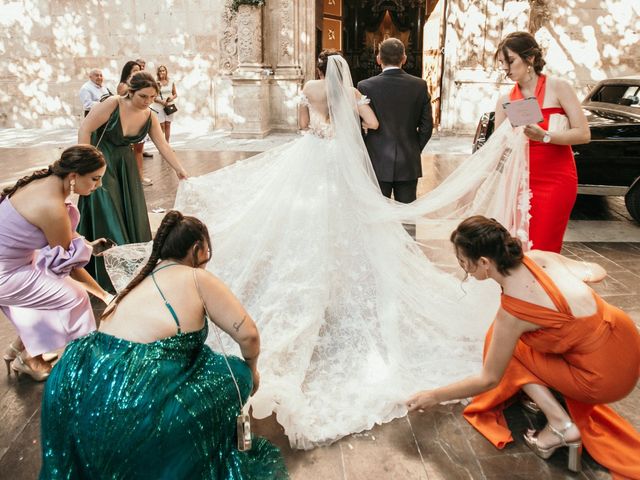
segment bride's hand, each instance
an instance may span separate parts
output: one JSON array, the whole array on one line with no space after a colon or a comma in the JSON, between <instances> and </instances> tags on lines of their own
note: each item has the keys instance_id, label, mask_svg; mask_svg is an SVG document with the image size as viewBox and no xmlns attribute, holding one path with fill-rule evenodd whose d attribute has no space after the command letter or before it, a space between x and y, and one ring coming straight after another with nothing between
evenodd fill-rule
<instances>
[{"instance_id":1,"label":"bride's hand","mask_svg":"<svg viewBox=\"0 0 640 480\"><path fill-rule=\"evenodd\" d=\"M416 394L409 399L406 403L409 412L430 408L439 404L439 402L436 398L434 394L434 390L426 390Z\"/></svg>"},{"instance_id":2,"label":"bride's hand","mask_svg":"<svg viewBox=\"0 0 640 480\"><path fill-rule=\"evenodd\" d=\"M542 141L546 132L539 126L535 124L529 124L524 128L524 133L529 139L540 142Z\"/></svg>"}]
</instances>

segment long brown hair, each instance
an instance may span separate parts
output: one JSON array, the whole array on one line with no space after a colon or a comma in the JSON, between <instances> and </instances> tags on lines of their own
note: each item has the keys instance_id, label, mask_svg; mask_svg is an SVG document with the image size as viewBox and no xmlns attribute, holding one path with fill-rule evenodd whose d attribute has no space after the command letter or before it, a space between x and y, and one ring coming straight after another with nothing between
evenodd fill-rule
<instances>
[{"instance_id":1,"label":"long brown hair","mask_svg":"<svg viewBox=\"0 0 640 480\"><path fill-rule=\"evenodd\" d=\"M11 197L15 192L33 181L53 175L63 179L71 173L75 173L79 175L85 175L95 171L105 166L106 164L103 154L96 147L89 145L75 145L64 150L60 158L47 168L36 171L30 175L23 177L12 186L4 188L0 195L0 199L7 197Z\"/></svg>"},{"instance_id":2,"label":"long brown hair","mask_svg":"<svg viewBox=\"0 0 640 480\"><path fill-rule=\"evenodd\" d=\"M504 275L509 275L509 271L521 264L524 255L520 240L511 236L505 227L494 219L490 219L483 216L477 215L468 218L461 222L451 235L450 239L457 251L461 251L464 256L475 263L483 256L494 261L499 272Z\"/></svg>"},{"instance_id":3,"label":"long brown hair","mask_svg":"<svg viewBox=\"0 0 640 480\"><path fill-rule=\"evenodd\" d=\"M206 225L196 218L191 216L185 216L177 210L171 210L166 214L161 223L154 239L151 253L147 262L141 270L119 294L104 312L102 318L107 317L122 300L152 272L161 260L170 259L184 259L191 252L191 262L193 267L200 267L203 263L198 261L199 252L206 248L211 248L210 236Z\"/></svg>"}]
</instances>

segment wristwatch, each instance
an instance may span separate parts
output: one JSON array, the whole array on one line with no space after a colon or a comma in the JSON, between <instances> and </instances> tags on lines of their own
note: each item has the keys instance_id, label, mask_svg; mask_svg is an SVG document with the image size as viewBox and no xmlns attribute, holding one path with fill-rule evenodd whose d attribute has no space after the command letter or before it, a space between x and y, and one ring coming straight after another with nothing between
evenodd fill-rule
<instances>
[{"instance_id":1,"label":"wristwatch","mask_svg":"<svg viewBox=\"0 0 640 480\"><path fill-rule=\"evenodd\" d=\"M547 130L544 134L542 141L544 143L550 143L551 139L551 136L549 132Z\"/></svg>"}]
</instances>

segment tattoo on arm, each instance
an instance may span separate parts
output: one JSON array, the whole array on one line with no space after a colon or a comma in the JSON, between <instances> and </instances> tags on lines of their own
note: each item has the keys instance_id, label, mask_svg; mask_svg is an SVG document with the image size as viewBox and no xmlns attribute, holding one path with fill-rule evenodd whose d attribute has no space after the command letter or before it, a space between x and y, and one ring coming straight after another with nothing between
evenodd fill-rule
<instances>
[{"instance_id":1,"label":"tattoo on arm","mask_svg":"<svg viewBox=\"0 0 640 480\"><path fill-rule=\"evenodd\" d=\"M238 332L240 328L247 318L245 314L240 322L235 322L233 323L233 327L236 332Z\"/></svg>"}]
</instances>

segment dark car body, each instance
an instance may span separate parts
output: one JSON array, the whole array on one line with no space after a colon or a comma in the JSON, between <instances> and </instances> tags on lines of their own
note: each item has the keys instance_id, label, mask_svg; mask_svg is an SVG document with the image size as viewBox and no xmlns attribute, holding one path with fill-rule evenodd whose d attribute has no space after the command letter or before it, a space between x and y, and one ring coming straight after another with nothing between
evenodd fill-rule
<instances>
[{"instance_id":1,"label":"dark car body","mask_svg":"<svg viewBox=\"0 0 640 480\"><path fill-rule=\"evenodd\" d=\"M601 195L624 195L626 207L633 218L640 223L640 74L628 77L614 78L601 81L591 90L582 103L591 130L591 143L572 146L578 174L578 192L582 194ZM493 112L484 114L479 123L474 140L473 151L479 149L494 131Z\"/></svg>"}]
</instances>

